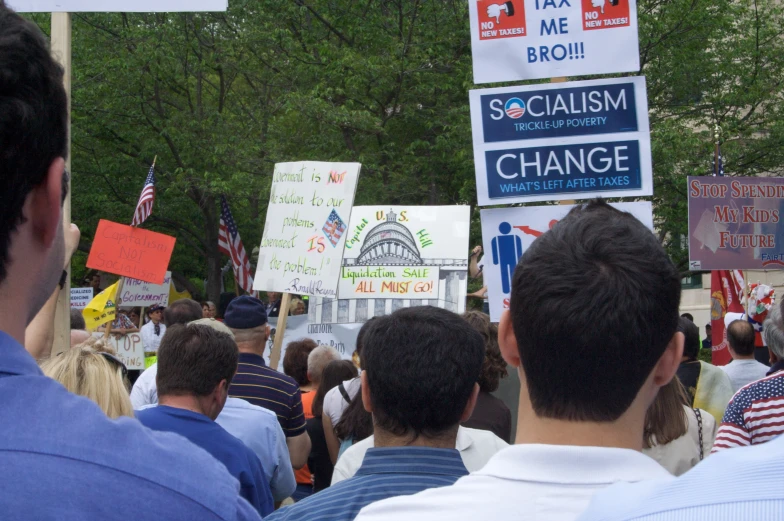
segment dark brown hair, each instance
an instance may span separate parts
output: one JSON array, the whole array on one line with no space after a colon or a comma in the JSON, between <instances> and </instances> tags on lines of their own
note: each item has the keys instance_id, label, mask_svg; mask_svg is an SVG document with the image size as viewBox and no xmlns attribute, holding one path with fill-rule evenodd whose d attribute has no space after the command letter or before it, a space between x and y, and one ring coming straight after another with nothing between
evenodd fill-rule
<instances>
[{"instance_id":1,"label":"dark brown hair","mask_svg":"<svg viewBox=\"0 0 784 521\"><path fill-rule=\"evenodd\" d=\"M351 361L347 360L337 360L329 363L324 369L322 373L322 378L312 404L312 413L314 417L320 417L323 413L323 403L327 392L336 387L344 381L357 377L358 373L357 369Z\"/></svg>"},{"instance_id":2,"label":"dark brown hair","mask_svg":"<svg viewBox=\"0 0 784 521\"><path fill-rule=\"evenodd\" d=\"M307 385L310 382L307 376L308 364L308 355L319 345L309 337L288 343L282 364L284 373L294 379L300 387Z\"/></svg>"},{"instance_id":3,"label":"dark brown hair","mask_svg":"<svg viewBox=\"0 0 784 521\"><path fill-rule=\"evenodd\" d=\"M490 321L490 317L486 314L478 311L468 311L461 316L482 335L485 347L485 357L478 381L481 391L489 393L496 391L499 387L500 379L506 377L508 374L506 363L501 354L498 342L498 331L497 326Z\"/></svg>"}]
</instances>

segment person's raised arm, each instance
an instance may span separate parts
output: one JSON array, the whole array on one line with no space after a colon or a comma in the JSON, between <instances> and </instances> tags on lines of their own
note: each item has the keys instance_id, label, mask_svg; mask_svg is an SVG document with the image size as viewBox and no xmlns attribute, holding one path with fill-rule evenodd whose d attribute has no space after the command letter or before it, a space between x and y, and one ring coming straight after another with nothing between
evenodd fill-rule
<instances>
[{"instance_id":1,"label":"person's raised arm","mask_svg":"<svg viewBox=\"0 0 784 521\"><path fill-rule=\"evenodd\" d=\"M482 252L482 246L479 245L473 248L470 258L469 267L469 274L471 278L475 278L480 275L481 270L478 265L478 259Z\"/></svg>"},{"instance_id":2,"label":"person's raised arm","mask_svg":"<svg viewBox=\"0 0 784 521\"><path fill-rule=\"evenodd\" d=\"M57 302L62 287L57 285L48 300L38 313L28 325L25 332L25 349L37 360L48 358L51 353L54 336L54 326ZM64 271L68 268L72 256L79 245L80 232L77 226L72 223L64 227L65 250Z\"/></svg>"}]
</instances>

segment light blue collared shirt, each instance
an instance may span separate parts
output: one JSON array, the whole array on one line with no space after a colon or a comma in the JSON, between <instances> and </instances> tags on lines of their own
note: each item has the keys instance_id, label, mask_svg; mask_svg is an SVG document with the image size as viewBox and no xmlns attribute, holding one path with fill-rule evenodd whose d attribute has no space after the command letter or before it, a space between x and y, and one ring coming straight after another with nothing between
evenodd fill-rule
<instances>
[{"instance_id":1,"label":"light blue collared shirt","mask_svg":"<svg viewBox=\"0 0 784 521\"><path fill-rule=\"evenodd\" d=\"M261 462L273 496L275 501L281 501L291 496L296 488L296 483L285 435L274 412L252 404L242 399L229 397L216 421L220 425L231 434L245 443L257 456Z\"/></svg>"},{"instance_id":2,"label":"light blue collared shirt","mask_svg":"<svg viewBox=\"0 0 784 521\"><path fill-rule=\"evenodd\" d=\"M648 481L634 484L618 484L605 489L595 495L589 507L578 521L737 521L767 521L784 518L784 461L784 437L779 437L767 443L722 451L707 458L691 470L677 479Z\"/></svg>"}]
</instances>

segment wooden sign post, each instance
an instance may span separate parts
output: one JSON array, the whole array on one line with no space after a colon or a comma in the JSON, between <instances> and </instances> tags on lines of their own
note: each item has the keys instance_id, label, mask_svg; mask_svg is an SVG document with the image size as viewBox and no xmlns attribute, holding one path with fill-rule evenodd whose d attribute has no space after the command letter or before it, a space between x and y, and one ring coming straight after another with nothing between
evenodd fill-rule
<instances>
[{"instance_id":1,"label":"wooden sign post","mask_svg":"<svg viewBox=\"0 0 784 521\"><path fill-rule=\"evenodd\" d=\"M281 352L282 346L291 298L291 293L284 293L283 292L279 309L279 313L274 341L272 350L270 354L270 367L275 370L277 370Z\"/></svg>"}]
</instances>

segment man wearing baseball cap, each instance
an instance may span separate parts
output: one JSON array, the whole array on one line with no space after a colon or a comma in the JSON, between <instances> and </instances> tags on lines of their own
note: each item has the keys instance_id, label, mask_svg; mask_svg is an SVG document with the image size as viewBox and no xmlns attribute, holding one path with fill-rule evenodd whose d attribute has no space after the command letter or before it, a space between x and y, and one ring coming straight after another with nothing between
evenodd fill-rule
<instances>
[{"instance_id":1,"label":"man wearing baseball cap","mask_svg":"<svg viewBox=\"0 0 784 521\"><path fill-rule=\"evenodd\" d=\"M267 321L266 307L259 299L245 295L233 300L228 306L224 315L224 323L233 331L239 351L238 371L229 388L229 396L246 400L252 404L269 409L275 413L286 437L293 468L297 470L306 464L311 445L310 439L306 431L306 425L299 388L294 379L266 366L263 356L270 330Z\"/></svg>"}]
</instances>

